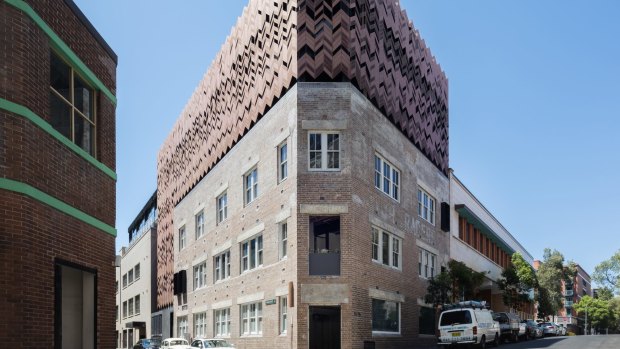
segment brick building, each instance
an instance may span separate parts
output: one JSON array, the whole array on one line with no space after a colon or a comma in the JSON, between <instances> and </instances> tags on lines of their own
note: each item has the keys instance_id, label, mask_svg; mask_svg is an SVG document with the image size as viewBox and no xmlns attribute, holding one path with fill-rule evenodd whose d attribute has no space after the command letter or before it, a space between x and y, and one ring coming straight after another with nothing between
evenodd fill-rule
<instances>
[{"instance_id":1,"label":"brick building","mask_svg":"<svg viewBox=\"0 0 620 349\"><path fill-rule=\"evenodd\" d=\"M0 344L8 348L113 348L115 344L114 332L115 188L115 86L117 57L72 1L0 0L0 294Z\"/></svg>"},{"instance_id":2,"label":"brick building","mask_svg":"<svg viewBox=\"0 0 620 349\"><path fill-rule=\"evenodd\" d=\"M319 1L251 0L160 150L158 161L158 309L174 308L174 335L189 337L225 337L241 348L395 348L435 343L433 327L420 321L427 281L448 262L449 226L448 129L447 79L396 0Z\"/></svg>"}]
</instances>

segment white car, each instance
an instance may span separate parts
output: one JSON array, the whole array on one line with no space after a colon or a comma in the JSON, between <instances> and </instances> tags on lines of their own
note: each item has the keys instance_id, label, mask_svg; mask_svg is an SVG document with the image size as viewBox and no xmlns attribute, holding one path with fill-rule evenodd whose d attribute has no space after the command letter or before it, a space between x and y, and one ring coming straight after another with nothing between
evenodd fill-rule
<instances>
[{"instance_id":1,"label":"white car","mask_svg":"<svg viewBox=\"0 0 620 349\"><path fill-rule=\"evenodd\" d=\"M182 338L169 338L164 340L163 339L161 349L191 349L191 348L187 340Z\"/></svg>"},{"instance_id":2,"label":"white car","mask_svg":"<svg viewBox=\"0 0 620 349\"><path fill-rule=\"evenodd\" d=\"M499 323L493 320L492 313L478 302L471 302L462 302L452 305L444 307L445 310L440 314L438 329L438 345L443 346L466 345L474 344L481 348L485 348L488 343L494 346L499 345L500 335L500 330Z\"/></svg>"},{"instance_id":3,"label":"white car","mask_svg":"<svg viewBox=\"0 0 620 349\"><path fill-rule=\"evenodd\" d=\"M226 340L222 339L196 339L192 342L191 347L194 348L235 348L233 344L227 342Z\"/></svg>"}]
</instances>

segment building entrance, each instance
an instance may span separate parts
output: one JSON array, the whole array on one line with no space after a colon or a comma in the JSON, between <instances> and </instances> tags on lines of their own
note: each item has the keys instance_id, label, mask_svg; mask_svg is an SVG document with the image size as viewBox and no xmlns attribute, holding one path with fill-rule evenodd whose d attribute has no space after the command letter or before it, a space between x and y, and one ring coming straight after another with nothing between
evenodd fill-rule
<instances>
[{"instance_id":1,"label":"building entrance","mask_svg":"<svg viewBox=\"0 0 620 349\"><path fill-rule=\"evenodd\" d=\"M329 307L325 306L309 306L309 349L341 349L341 324L340 307L334 306Z\"/></svg>"}]
</instances>

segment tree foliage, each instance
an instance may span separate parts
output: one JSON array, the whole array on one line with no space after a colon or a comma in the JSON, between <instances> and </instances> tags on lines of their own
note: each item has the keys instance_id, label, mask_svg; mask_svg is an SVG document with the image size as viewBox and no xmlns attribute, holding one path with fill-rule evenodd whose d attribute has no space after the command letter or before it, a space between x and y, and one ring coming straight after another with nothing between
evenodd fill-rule
<instances>
[{"instance_id":1,"label":"tree foliage","mask_svg":"<svg viewBox=\"0 0 620 349\"><path fill-rule=\"evenodd\" d=\"M617 294L620 294L620 250L608 259L603 261L595 267L594 273L592 275L592 279L597 283L612 290Z\"/></svg>"},{"instance_id":2,"label":"tree foliage","mask_svg":"<svg viewBox=\"0 0 620 349\"><path fill-rule=\"evenodd\" d=\"M546 288L542 287L538 289L537 296L536 300L538 304L538 318L545 319L549 315L555 314L555 310L551 302L549 294Z\"/></svg>"},{"instance_id":3,"label":"tree foliage","mask_svg":"<svg viewBox=\"0 0 620 349\"><path fill-rule=\"evenodd\" d=\"M580 299L580 301L574 305L574 309L578 314L578 316L585 317L587 309L587 322L588 328L593 328L601 330L604 329L617 327L617 322L616 315L610 305L610 301L590 297L587 295Z\"/></svg>"},{"instance_id":4,"label":"tree foliage","mask_svg":"<svg viewBox=\"0 0 620 349\"><path fill-rule=\"evenodd\" d=\"M529 264L525 261L520 253L516 252L512 255L511 261L511 265L504 269L502 273L502 278L498 282L499 287L503 292L503 303L513 309L521 310L523 305L530 301L529 296L529 291L533 289L537 286L537 278L535 273Z\"/></svg>"},{"instance_id":5,"label":"tree foliage","mask_svg":"<svg viewBox=\"0 0 620 349\"><path fill-rule=\"evenodd\" d=\"M539 304L539 315L545 316L554 314L563 306L562 281L568 279L566 271L572 275L574 264L565 269L564 264L564 257L559 251L546 248L543 255L543 260L537 272L539 288L539 303L542 303L544 307L541 310L541 305Z\"/></svg>"},{"instance_id":6,"label":"tree foliage","mask_svg":"<svg viewBox=\"0 0 620 349\"><path fill-rule=\"evenodd\" d=\"M474 271L461 262L451 260L448 264L448 268L429 281L427 288L427 293L425 296L425 302L436 306L461 300L468 300L472 299L477 290L482 284L486 273Z\"/></svg>"},{"instance_id":7,"label":"tree foliage","mask_svg":"<svg viewBox=\"0 0 620 349\"><path fill-rule=\"evenodd\" d=\"M447 271L443 271L430 280L427 289L427 293L425 296L425 302L431 304L435 307L444 304L450 303L451 299L450 296L452 288L451 289L452 281L450 275Z\"/></svg>"}]
</instances>

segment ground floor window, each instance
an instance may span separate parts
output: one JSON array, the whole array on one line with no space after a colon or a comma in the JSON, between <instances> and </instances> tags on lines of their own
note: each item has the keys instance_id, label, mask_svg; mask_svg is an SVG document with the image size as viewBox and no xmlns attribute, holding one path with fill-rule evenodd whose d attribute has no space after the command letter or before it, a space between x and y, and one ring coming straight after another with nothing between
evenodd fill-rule
<instances>
[{"instance_id":1,"label":"ground floor window","mask_svg":"<svg viewBox=\"0 0 620 349\"><path fill-rule=\"evenodd\" d=\"M177 337L182 338L187 338L189 337L188 328L188 317L186 316L179 316L181 317L177 317Z\"/></svg>"},{"instance_id":2,"label":"ground floor window","mask_svg":"<svg viewBox=\"0 0 620 349\"><path fill-rule=\"evenodd\" d=\"M372 331L382 333L400 333L400 306L399 302L377 299L372 299Z\"/></svg>"},{"instance_id":3,"label":"ground floor window","mask_svg":"<svg viewBox=\"0 0 620 349\"><path fill-rule=\"evenodd\" d=\"M420 307L419 326L419 334L435 335L435 310L430 307L424 307Z\"/></svg>"},{"instance_id":4,"label":"ground floor window","mask_svg":"<svg viewBox=\"0 0 620 349\"><path fill-rule=\"evenodd\" d=\"M230 318L230 307L225 309L220 309L214 310L214 332L216 337L226 336L230 336L230 327L231 323Z\"/></svg>"},{"instance_id":5,"label":"ground floor window","mask_svg":"<svg viewBox=\"0 0 620 349\"><path fill-rule=\"evenodd\" d=\"M262 302L256 302L258 303L253 303L241 305L241 335L258 335L262 334Z\"/></svg>"},{"instance_id":6,"label":"ground floor window","mask_svg":"<svg viewBox=\"0 0 620 349\"><path fill-rule=\"evenodd\" d=\"M95 322L96 316L96 271L67 262L56 262L55 269L55 348L82 348L86 349L95 348L96 334Z\"/></svg>"},{"instance_id":7,"label":"ground floor window","mask_svg":"<svg viewBox=\"0 0 620 349\"><path fill-rule=\"evenodd\" d=\"M280 302L279 301L280 307L280 334L286 334L287 332L287 312L288 308L287 303L287 296L281 296L280 298L279 296Z\"/></svg>"},{"instance_id":8,"label":"ground floor window","mask_svg":"<svg viewBox=\"0 0 620 349\"><path fill-rule=\"evenodd\" d=\"M206 337L207 320L207 316L206 312L204 312L200 313L194 314L194 331L193 336L196 337Z\"/></svg>"}]
</instances>

